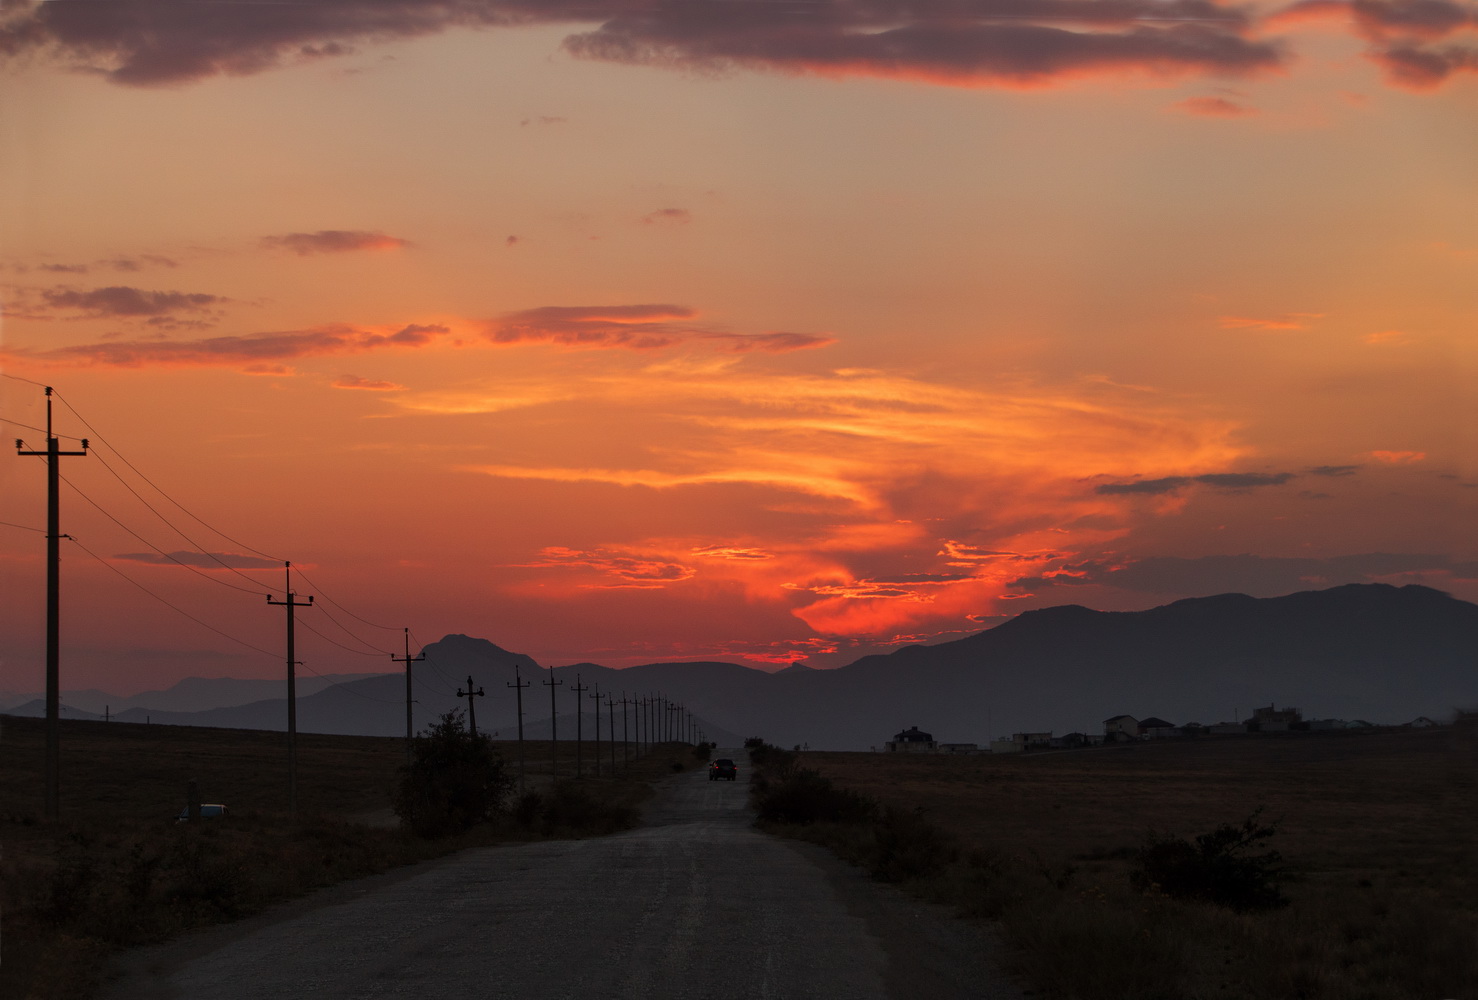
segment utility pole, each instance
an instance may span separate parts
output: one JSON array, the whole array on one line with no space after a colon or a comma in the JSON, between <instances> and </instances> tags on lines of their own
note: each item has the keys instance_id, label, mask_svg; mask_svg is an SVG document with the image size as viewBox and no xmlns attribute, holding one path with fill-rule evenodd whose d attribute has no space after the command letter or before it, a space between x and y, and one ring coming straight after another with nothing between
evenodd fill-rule
<instances>
[{"instance_id":1,"label":"utility pole","mask_svg":"<svg viewBox=\"0 0 1478 1000\"><path fill-rule=\"evenodd\" d=\"M516 690L518 731L519 790L522 795L525 790L524 732L523 726L522 689L531 686L529 682L522 682L518 664L515 662L515 681L506 685Z\"/></svg>"},{"instance_id":2,"label":"utility pole","mask_svg":"<svg viewBox=\"0 0 1478 1000\"><path fill-rule=\"evenodd\" d=\"M580 675L577 674L576 683L570 687L576 698L577 743L576 766L576 778L583 777L582 751L583 741L582 727L583 717L581 694L589 688L582 685Z\"/></svg>"},{"instance_id":3,"label":"utility pole","mask_svg":"<svg viewBox=\"0 0 1478 1000\"><path fill-rule=\"evenodd\" d=\"M406 746L407 764L411 763L413 737L412 702L412 663L426 660L424 651L413 657L409 653L409 630L407 626L404 630L405 650L405 657L398 658L391 654L392 661L405 663L406 713Z\"/></svg>"},{"instance_id":4,"label":"utility pole","mask_svg":"<svg viewBox=\"0 0 1478 1000\"><path fill-rule=\"evenodd\" d=\"M623 732L622 749L623 769L629 769L630 761L630 746L628 722L628 706L632 703L623 689L623 696L620 702L623 708Z\"/></svg>"},{"instance_id":5,"label":"utility pole","mask_svg":"<svg viewBox=\"0 0 1478 1000\"><path fill-rule=\"evenodd\" d=\"M82 451L62 451L52 429L52 387L46 385L46 450L25 450L23 440L16 438L17 456L44 456L47 461L47 498L46 685L46 717L44 767L44 817L50 821L59 817L59 774L60 766L59 713L59 682L60 540L63 536L59 527L59 458L70 456L87 456L88 439L81 439Z\"/></svg>"},{"instance_id":6,"label":"utility pole","mask_svg":"<svg viewBox=\"0 0 1478 1000\"><path fill-rule=\"evenodd\" d=\"M606 696L609 724L608 729L610 737L611 773L614 778L616 773L614 727L614 714L613 692L608 692Z\"/></svg>"},{"instance_id":7,"label":"utility pole","mask_svg":"<svg viewBox=\"0 0 1478 1000\"><path fill-rule=\"evenodd\" d=\"M467 679L467 691L463 692L459 687L456 693L459 698L464 697L468 698L469 714L469 724L472 737L476 739L478 734L475 719L475 697L485 696L484 688L473 689L473 679L470 674Z\"/></svg>"},{"instance_id":8,"label":"utility pole","mask_svg":"<svg viewBox=\"0 0 1478 1000\"><path fill-rule=\"evenodd\" d=\"M290 562L285 562L285 584L286 600L278 601L267 595L267 604L286 606L286 647L288 727L289 813L294 820L297 816L296 731L295 681L295 644L294 631L296 607L313 605L314 598L310 595L305 602L300 603L291 589L290 574Z\"/></svg>"},{"instance_id":9,"label":"utility pole","mask_svg":"<svg viewBox=\"0 0 1478 1000\"><path fill-rule=\"evenodd\" d=\"M540 682L551 688L551 746L552 780L557 781L558 772L557 761L557 708L555 700L555 688L563 684L563 680L554 680L554 668L551 664L550 671L550 679Z\"/></svg>"},{"instance_id":10,"label":"utility pole","mask_svg":"<svg viewBox=\"0 0 1478 1000\"><path fill-rule=\"evenodd\" d=\"M596 701L595 713L595 773L597 777L601 774L600 728L600 704L602 696L599 691L598 684L595 684L595 693L590 697Z\"/></svg>"}]
</instances>

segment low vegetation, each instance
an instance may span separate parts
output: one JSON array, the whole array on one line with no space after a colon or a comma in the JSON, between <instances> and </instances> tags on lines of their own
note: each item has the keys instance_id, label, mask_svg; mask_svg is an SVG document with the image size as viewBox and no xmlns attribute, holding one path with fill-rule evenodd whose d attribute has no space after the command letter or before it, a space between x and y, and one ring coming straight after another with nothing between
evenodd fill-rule
<instances>
[{"instance_id":1,"label":"low vegetation","mask_svg":"<svg viewBox=\"0 0 1478 1000\"><path fill-rule=\"evenodd\" d=\"M515 746L473 739L454 717L423 733L409 762L416 780L407 786L405 740L299 734L299 818L285 814L285 735L281 733L65 721L62 730L62 820L50 824L40 817L43 722L5 717L0 762L0 910L4 921L0 1000L81 1000L96 993L108 955L121 948L164 941L187 930L241 917L324 886L471 847L544 838L601 835L636 825L652 779L666 773L674 753L653 753L612 774L573 781L574 747L561 744L560 781L551 781L550 743L527 743L524 793L516 794ZM227 818L177 824L190 780L197 780L205 802L224 801L232 811Z\"/></svg>"},{"instance_id":2,"label":"low vegetation","mask_svg":"<svg viewBox=\"0 0 1478 1000\"><path fill-rule=\"evenodd\" d=\"M1478 827L1478 729L1470 719L1453 729L1155 744L1014 758L896 754L791 753L766 746L752 747L753 793L764 827L825 845L875 876L997 927L1019 972L1039 996L1069 1000L1296 1000L1431 1000L1478 997L1478 857L1471 831Z\"/></svg>"}]
</instances>

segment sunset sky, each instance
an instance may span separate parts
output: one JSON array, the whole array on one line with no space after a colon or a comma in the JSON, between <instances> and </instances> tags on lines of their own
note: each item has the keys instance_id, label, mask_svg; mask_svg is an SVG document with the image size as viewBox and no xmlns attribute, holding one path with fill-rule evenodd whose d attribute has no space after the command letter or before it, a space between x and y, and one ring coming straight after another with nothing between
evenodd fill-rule
<instances>
[{"instance_id":1,"label":"sunset sky","mask_svg":"<svg viewBox=\"0 0 1478 1000\"><path fill-rule=\"evenodd\" d=\"M1196 0L305 0L301 3L9 0L0 5L0 412L8 439L45 449L43 384L57 387L56 430L92 440L90 456L63 459L63 686L129 693L192 676L272 677L282 672L282 559L303 568L299 656L314 673L391 669L406 625L420 643L461 631L551 664L716 658L756 666L838 666L869 652L963 636L1031 608L1070 603L1123 611L1232 590L1266 596L1353 582L1424 583L1478 601L1478 341L1478 5L1447 0L1321 0L1245 5ZM1 690L43 687L45 463L13 455L0 461Z\"/></svg>"}]
</instances>

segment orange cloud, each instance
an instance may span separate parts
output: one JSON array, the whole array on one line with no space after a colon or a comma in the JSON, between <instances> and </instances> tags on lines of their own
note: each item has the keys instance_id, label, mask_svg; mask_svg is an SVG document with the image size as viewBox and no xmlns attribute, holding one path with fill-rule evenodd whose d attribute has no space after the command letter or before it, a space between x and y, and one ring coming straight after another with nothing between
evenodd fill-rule
<instances>
[{"instance_id":1,"label":"orange cloud","mask_svg":"<svg viewBox=\"0 0 1478 1000\"><path fill-rule=\"evenodd\" d=\"M1258 114L1256 110L1219 97L1198 97L1186 99L1176 103L1173 107L1185 113L1197 116L1231 118Z\"/></svg>"},{"instance_id":2,"label":"orange cloud","mask_svg":"<svg viewBox=\"0 0 1478 1000\"><path fill-rule=\"evenodd\" d=\"M1371 458L1386 464L1397 465L1418 463L1425 460L1427 456L1425 452L1412 451L1374 450L1368 453Z\"/></svg>"},{"instance_id":3,"label":"orange cloud","mask_svg":"<svg viewBox=\"0 0 1478 1000\"><path fill-rule=\"evenodd\" d=\"M1323 318L1322 313L1290 313L1278 318L1256 318L1236 316L1219 316L1219 323L1222 329L1252 329L1266 331L1286 331L1307 329L1307 320Z\"/></svg>"},{"instance_id":4,"label":"orange cloud","mask_svg":"<svg viewBox=\"0 0 1478 1000\"><path fill-rule=\"evenodd\" d=\"M688 209L676 208L663 208L649 213L642 217L641 221L643 225L676 224L680 225L689 223L691 219L691 213Z\"/></svg>"},{"instance_id":5,"label":"orange cloud","mask_svg":"<svg viewBox=\"0 0 1478 1000\"><path fill-rule=\"evenodd\" d=\"M1390 343L1395 344L1408 342L1410 338L1405 332L1397 330L1388 330L1367 334L1362 339L1364 343L1371 345Z\"/></svg>"},{"instance_id":6,"label":"orange cloud","mask_svg":"<svg viewBox=\"0 0 1478 1000\"><path fill-rule=\"evenodd\" d=\"M1222 472L1238 465L1243 452L1231 439L1232 425L1184 412L1155 395L1102 383L987 391L865 371L798 376L760 367L756 358L698 363L689 359L573 380L560 386L585 416L568 433L584 436L592 418L616 426L661 428L660 436L623 435L625 461L601 465L505 462L465 467L497 478L538 480L581 488L585 501L618 507L674 504L672 499L643 497L641 492L704 491L690 509L723 511L712 523L726 527L718 537L616 540L541 563L580 564L586 584L739 588L754 605L770 605L824 634L891 634L993 611L1016 578L1056 569L1064 554L1107 543L1144 513L1135 497L1095 492L1086 484L1133 468L1146 482L1177 475L1196 485L1238 489L1282 483L1290 474ZM671 582L597 574L612 555L693 571ZM524 390L487 387L488 410L507 414L506 397ZM537 418L541 433L552 434L562 408L542 407ZM753 532L736 541L735 513ZM777 517L795 528L776 530ZM476 407L460 399L458 413Z\"/></svg>"},{"instance_id":7,"label":"orange cloud","mask_svg":"<svg viewBox=\"0 0 1478 1000\"><path fill-rule=\"evenodd\" d=\"M358 376L346 375L335 379L331 384L336 388L365 390L372 391L390 391L404 389L402 385L390 381L368 379Z\"/></svg>"}]
</instances>

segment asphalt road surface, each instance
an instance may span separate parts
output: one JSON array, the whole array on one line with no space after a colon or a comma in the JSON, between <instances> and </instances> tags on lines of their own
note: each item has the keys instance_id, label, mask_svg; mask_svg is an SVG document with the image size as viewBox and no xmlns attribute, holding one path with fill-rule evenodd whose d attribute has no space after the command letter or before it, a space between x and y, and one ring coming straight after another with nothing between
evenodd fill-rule
<instances>
[{"instance_id":1,"label":"asphalt road surface","mask_svg":"<svg viewBox=\"0 0 1478 1000\"><path fill-rule=\"evenodd\" d=\"M718 751L741 761L740 781L710 781L703 769L670 778L647 811L645 827L610 837L466 851L442 861L343 885L257 918L128 957L126 974L109 993L110 1000L259 1000L294 998L485 998L489 1000L742 1000L821 998L825 1000L955 1000L961 998L1018 999L1020 990L992 967L994 945L985 934L869 879L819 849L753 830L741 751Z\"/></svg>"}]
</instances>

